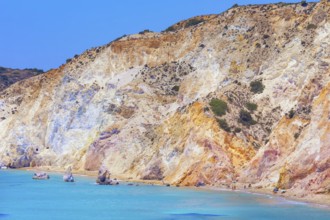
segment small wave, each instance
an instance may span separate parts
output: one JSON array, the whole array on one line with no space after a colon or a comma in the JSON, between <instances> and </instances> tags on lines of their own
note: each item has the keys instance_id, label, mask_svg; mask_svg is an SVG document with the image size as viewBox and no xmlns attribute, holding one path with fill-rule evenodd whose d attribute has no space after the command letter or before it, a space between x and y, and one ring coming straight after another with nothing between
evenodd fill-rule
<instances>
[{"instance_id":1,"label":"small wave","mask_svg":"<svg viewBox=\"0 0 330 220\"><path fill-rule=\"evenodd\" d=\"M215 217L226 216L224 215L217 214L199 213L179 213L175 214L171 214L171 216L178 216L193 217Z\"/></svg>"}]
</instances>

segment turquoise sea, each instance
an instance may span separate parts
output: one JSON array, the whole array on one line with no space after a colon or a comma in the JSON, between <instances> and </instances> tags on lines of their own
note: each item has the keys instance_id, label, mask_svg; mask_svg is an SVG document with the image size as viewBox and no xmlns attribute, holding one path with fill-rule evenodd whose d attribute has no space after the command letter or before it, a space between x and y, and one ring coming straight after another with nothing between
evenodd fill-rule
<instances>
[{"instance_id":1,"label":"turquoise sea","mask_svg":"<svg viewBox=\"0 0 330 220\"><path fill-rule=\"evenodd\" d=\"M145 185L128 185L124 182L117 186L100 186L95 184L94 178L76 176L76 183L66 183L62 181L62 175L52 174L49 180L32 180L32 172L12 170L0 170L0 219L9 220L36 220L40 219L47 220L63 220L67 219L74 220L114 220L118 219L167 220L190 220L201 219L214 220L218 219L235 220L263 220L275 220L295 219L302 220L330 220L330 210L325 208L312 206L302 203L294 202L275 197L233 192L223 192L183 188Z\"/></svg>"}]
</instances>

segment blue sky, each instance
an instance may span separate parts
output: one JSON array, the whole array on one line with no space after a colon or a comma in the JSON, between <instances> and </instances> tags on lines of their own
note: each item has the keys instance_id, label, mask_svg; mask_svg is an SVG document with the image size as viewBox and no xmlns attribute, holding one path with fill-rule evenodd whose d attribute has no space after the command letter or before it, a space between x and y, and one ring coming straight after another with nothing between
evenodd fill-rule
<instances>
[{"instance_id":1,"label":"blue sky","mask_svg":"<svg viewBox=\"0 0 330 220\"><path fill-rule=\"evenodd\" d=\"M193 16L205 14L218 14L227 9L237 2L239 5L252 4L264 4L278 1L264 0L255 0L251 1L243 0L232 1L210 0L115 0L0 0L0 66L15 68L40 68L46 70L51 68L55 68L64 63L66 59L80 53L89 48L105 44L122 35L136 33L145 29L149 29L158 32L179 21ZM296 1L284 1L287 2L298 2Z\"/></svg>"}]
</instances>

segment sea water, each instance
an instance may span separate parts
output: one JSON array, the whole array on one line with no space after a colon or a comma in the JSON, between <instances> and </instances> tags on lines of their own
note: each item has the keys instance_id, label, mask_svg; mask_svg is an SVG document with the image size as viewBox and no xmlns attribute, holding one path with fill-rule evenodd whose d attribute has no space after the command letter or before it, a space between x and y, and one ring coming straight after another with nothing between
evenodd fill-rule
<instances>
[{"instance_id":1,"label":"sea water","mask_svg":"<svg viewBox=\"0 0 330 220\"><path fill-rule=\"evenodd\" d=\"M50 180L32 180L33 172L6 170L0 170L0 219L17 220L58 220L63 219L78 220L139 219L146 220L150 219L157 220L189 220L202 219L213 220L220 219L233 220L248 219L259 220L265 219L270 220L278 219L283 220L287 219L312 220L330 220L330 209L311 206L307 204L289 201L276 197L244 193L213 191L194 189L137 184L129 185L124 182L116 186L104 186L96 185L94 178L75 176L76 183L64 183L60 174L50 174Z\"/></svg>"}]
</instances>

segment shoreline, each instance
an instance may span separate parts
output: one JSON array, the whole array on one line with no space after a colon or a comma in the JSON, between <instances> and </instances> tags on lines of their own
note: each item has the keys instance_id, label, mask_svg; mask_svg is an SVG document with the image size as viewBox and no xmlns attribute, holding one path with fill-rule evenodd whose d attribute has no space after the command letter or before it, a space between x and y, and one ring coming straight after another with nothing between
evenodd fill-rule
<instances>
[{"instance_id":1,"label":"shoreline","mask_svg":"<svg viewBox=\"0 0 330 220\"><path fill-rule=\"evenodd\" d=\"M273 197L278 199L282 199L289 202L294 202L306 204L311 206L324 208L330 210L330 196L324 195L311 194L305 197L301 197L295 196L290 193L282 194L280 193L274 194L271 189L263 188L265 189L248 188L250 189L239 189L233 190L216 187L210 186L211 187L205 186L207 187L203 187L203 188L214 191L222 191L237 192L253 194ZM328 197L325 199L323 198Z\"/></svg>"},{"instance_id":2,"label":"shoreline","mask_svg":"<svg viewBox=\"0 0 330 220\"><path fill-rule=\"evenodd\" d=\"M203 186L199 187L191 186L179 186L180 188L199 189L212 191L225 192L237 192L254 194L267 196L271 196L279 199L283 199L287 201L298 202L304 203L309 205L323 208L330 209L330 195L314 194L306 194L303 196L299 196L295 195L290 192L282 193L278 192L277 194L273 193L271 189L263 188L262 189L258 188L238 188L233 190L226 188L214 186ZM126 178L122 176L112 176L121 182L149 184L150 185L166 186L167 184L162 181L156 180L148 180L134 179ZM50 167L28 167L24 168L18 168L17 170L29 171L42 172L40 171L62 174L65 172L65 169ZM72 175L91 177L97 177L98 171L73 170ZM171 187L177 187L174 185L168 185Z\"/></svg>"}]
</instances>

